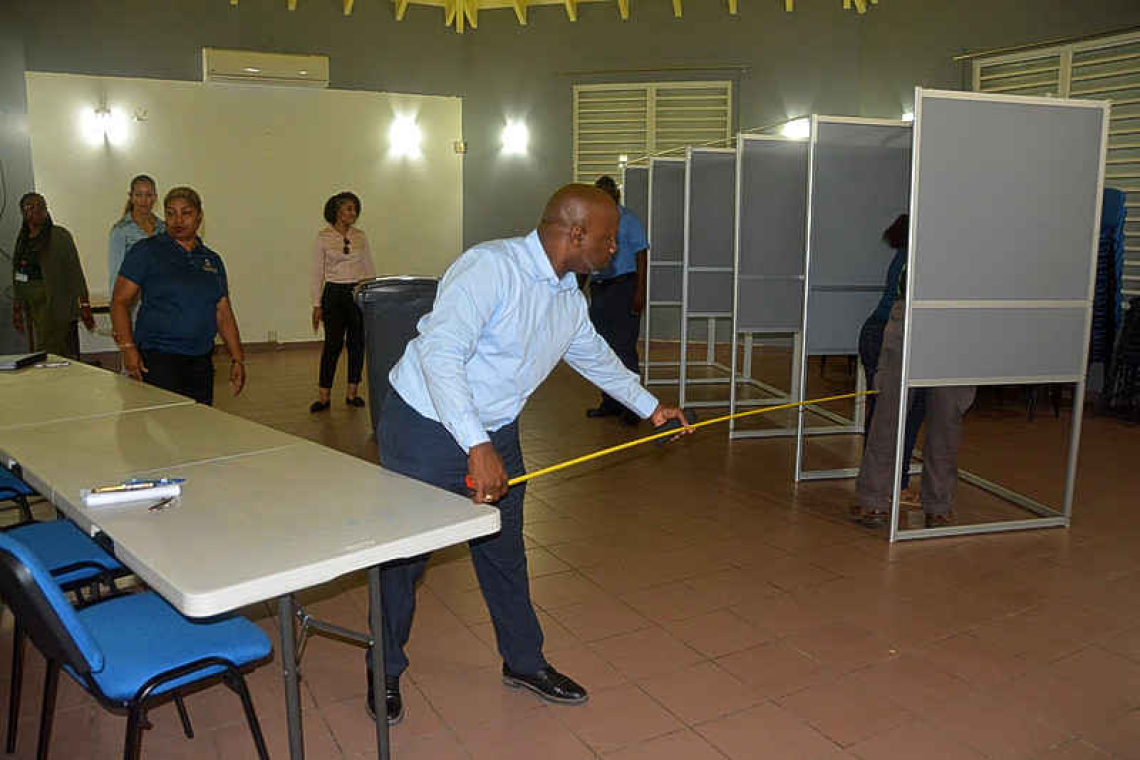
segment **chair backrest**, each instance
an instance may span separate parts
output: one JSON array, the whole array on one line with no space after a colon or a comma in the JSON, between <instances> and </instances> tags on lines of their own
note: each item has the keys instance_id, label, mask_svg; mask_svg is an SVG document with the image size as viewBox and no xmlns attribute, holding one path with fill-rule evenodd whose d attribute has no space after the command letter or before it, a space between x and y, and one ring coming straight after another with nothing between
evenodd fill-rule
<instances>
[{"instance_id":1,"label":"chair backrest","mask_svg":"<svg viewBox=\"0 0 1140 760\"><path fill-rule=\"evenodd\" d=\"M22 628L46 657L69 666L78 674L103 670L104 653L87 631L75 610L41 561L33 553L9 534L0 533L0 595L10 605Z\"/></svg>"},{"instance_id":2,"label":"chair backrest","mask_svg":"<svg viewBox=\"0 0 1140 760\"><path fill-rule=\"evenodd\" d=\"M0 466L0 500L12 499L19 495L30 495L34 491L23 480L3 466Z\"/></svg>"}]
</instances>

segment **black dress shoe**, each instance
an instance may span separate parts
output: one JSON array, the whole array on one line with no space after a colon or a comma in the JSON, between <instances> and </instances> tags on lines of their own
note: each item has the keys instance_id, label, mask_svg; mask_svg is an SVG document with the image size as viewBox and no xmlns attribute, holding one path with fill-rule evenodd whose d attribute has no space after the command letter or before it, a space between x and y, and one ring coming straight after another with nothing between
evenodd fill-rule
<instances>
[{"instance_id":1,"label":"black dress shoe","mask_svg":"<svg viewBox=\"0 0 1140 760\"><path fill-rule=\"evenodd\" d=\"M317 400L312 403L310 407L310 413L317 413L326 410L330 408L330 402Z\"/></svg>"},{"instance_id":2,"label":"black dress shoe","mask_svg":"<svg viewBox=\"0 0 1140 760\"><path fill-rule=\"evenodd\" d=\"M348 398L346 396L346 403L347 405L359 408L366 406L364 399L359 396Z\"/></svg>"},{"instance_id":3,"label":"black dress shoe","mask_svg":"<svg viewBox=\"0 0 1140 760\"><path fill-rule=\"evenodd\" d=\"M604 406L600 406L596 408L591 408L586 410L586 416L589 418L599 418L612 416L616 416L622 413L622 410Z\"/></svg>"},{"instance_id":4,"label":"black dress shoe","mask_svg":"<svg viewBox=\"0 0 1140 760\"><path fill-rule=\"evenodd\" d=\"M521 674L515 672L503 664L503 683L514 688L524 687L530 689L547 701L565 704L578 704L587 701L588 695L584 688L568 677L560 673L550 666L534 674Z\"/></svg>"},{"instance_id":5,"label":"black dress shoe","mask_svg":"<svg viewBox=\"0 0 1140 760\"><path fill-rule=\"evenodd\" d=\"M387 719L389 726L398 724L404 716L403 704L399 689L399 676L385 676ZM368 678L367 711L370 717L375 721L375 701L371 678Z\"/></svg>"}]
</instances>

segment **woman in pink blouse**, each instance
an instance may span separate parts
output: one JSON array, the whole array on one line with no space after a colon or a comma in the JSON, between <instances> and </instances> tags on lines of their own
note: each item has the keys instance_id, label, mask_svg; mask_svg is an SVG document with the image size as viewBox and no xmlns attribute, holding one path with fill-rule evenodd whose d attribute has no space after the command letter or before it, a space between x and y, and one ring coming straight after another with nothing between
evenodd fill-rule
<instances>
[{"instance_id":1,"label":"woman in pink blouse","mask_svg":"<svg viewBox=\"0 0 1140 760\"><path fill-rule=\"evenodd\" d=\"M332 196L325 204L324 216L330 225L318 233L314 248L314 259L311 282L311 294L313 303L312 322L314 331L324 322L325 339L320 364L318 399L309 407L312 413L324 411L330 407L331 390L339 357L346 342L348 350L348 378L345 403L354 407L364 407L366 402L358 394L364 359L364 342L362 316L353 299L353 288L358 282L376 276L367 237L364 232L353 226L361 211L360 199L353 193L345 191Z\"/></svg>"}]
</instances>

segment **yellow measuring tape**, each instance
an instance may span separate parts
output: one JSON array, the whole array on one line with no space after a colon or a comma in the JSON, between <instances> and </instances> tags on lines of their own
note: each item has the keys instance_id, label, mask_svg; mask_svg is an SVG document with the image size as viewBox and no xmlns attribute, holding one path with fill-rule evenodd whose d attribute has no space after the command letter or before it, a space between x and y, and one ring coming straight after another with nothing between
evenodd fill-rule
<instances>
[{"instance_id":1,"label":"yellow measuring tape","mask_svg":"<svg viewBox=\"0 0 1140 760\"><path fill-rule=\"evenodd\" d=\"M681 432L682 428L675 428L600 450L510 479L508 485L513 486L541 476L652 441L677 435ZM873 390L824 397L740 412L697 422L687 427L690 430L735 419L803 406L820 404L830 402L873 395L878 392Z\"/></svg>"}]
</instances>

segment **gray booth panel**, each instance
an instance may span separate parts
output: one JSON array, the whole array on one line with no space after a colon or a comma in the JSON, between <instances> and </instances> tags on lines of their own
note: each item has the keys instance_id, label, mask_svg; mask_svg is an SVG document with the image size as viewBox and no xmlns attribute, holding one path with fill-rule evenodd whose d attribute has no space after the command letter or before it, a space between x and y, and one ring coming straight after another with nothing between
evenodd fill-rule
<instances>
[{"instance_id":1,"label":"gray booth panel","mask_svg":"<svg viewBox=\"0 0 1140 760\"><path fill-rule=\"evenodd\" d=\"M797 277L783 278L756 278L742 277L737 282L736 332L788 331L795 332L801 330L802 316L802 280Z\"/></svg>"},{"instance_id":2,"label":"gray booth panel","mask_svg":"<svg viewBox=\"0 0 1140 760\"><path fill-rule=\"evenodd\" d=\"M625 206L636 215L643 225L648 217L648 190L649 184L648 167L625 167L623 181L623 192L622 201Z\"/></svg>"},{"instance_id":3,"label":"gray booth panel","mask_svg":"<svg viewBox=\"0 0 1140 760\"><path fill-rule=\"evenodd\" d=\"M682 261L684 242L684 205L685 169L684 163L679 161L665 161L653 159L649 175L650 187L649 239L652 259L656 261Z\"/></svg>"},{"instance_id":4,"label":"gray booth panel","mask_svg":"<svg viewBox=\"0 0 1140 760\"><path fill-rule=\"evenodd\" d=\"M864 322L874 309L881 297L881 287L855 291L847 290L822 290L812 289L808 298L808 314L805 345L808 355L850 355L858 353L859 333Z\"/></svg>"},{"instance_id":5,"label":"gray booth panel","mask_svg":"<svg viewBox=\"0 0 1140 760\"><path fill-rule=\"evenodd\" d=\"M1092 238L1096 221L1104 112L1098 108L929 97L922 100L915 267L915 297L922 300L982 299L987 300L1050 299L1088 299Z\"/></svg>"},{"instance_id":6,"label":"gray booth panel","mask_svg":"<svg viewBox=\"0 0 1140 760\"><path fill-rule=\"evenodd\" d=\"M649 300L654 302L669 301L680 303L682 299L682 287L683 269L679 266L659 266L653 268L649 278Z\"/></svg>"},{"instance_id":7,"label":"gray booth panel","mask_svg":"<svg viewBox=\"0 0 1140 760\"><path fill-rule=\"evenodd\" d=\"M742 274L785 276L801 276L804 272L806 216L806 202L808 143L800 141L742 139L739 146L740 169L738 206L740 210L739 230L738 271Z\"/></svg>"},{"instance_id":8,"label":"gray booth panel","mask_svg":"<svg viewBox=\"0 0 1140 760\"><path fill-rule=\"evenodd\" d=\"M688 313L731 315L732 311L734 278L732 272L713 272L689 271Z\"/></svg>"},{"instance_id":9,"label":"gray booth panel","mask_svg":"<svg viewBox=\"0 0 1140 760\"><path fill-rule=\"evenodd\" d=\"M688 218L688 266L693 267L732 267L734 258L735 183L736 157L734 152L692 150L689 157ZM732 306L729 299L726 308Z\"/></svg>"},{"instance_id":10,"label":"gray booth panel","mask_svg":"<svg viewBox=\"0 0 1140 760\"><path fill-rule=\"evenodd\" d=\"M1084 373L1081 364L1083 342L1087 340L1086 308L985 308L973 309L937 308L914 308L911 312L911 328L915 337L911 342L909 383L921 386L926 381L961 380L1020 378L1039 378L1042 382L1063 378L1075 379Z\"/></svg>"},{"instance_id":11,"label":"gray booth panel","mask_svg":"<svg viewBox=\"0 0 1140 760\"><path fill-rule=\"evenodd\" d=\"M912 129L908 126L819 121L817 126L813 157L811 211L810 286L881 285L893 254L882 241L882 232L909 207Z\"/></svg>"}]
</instances>

